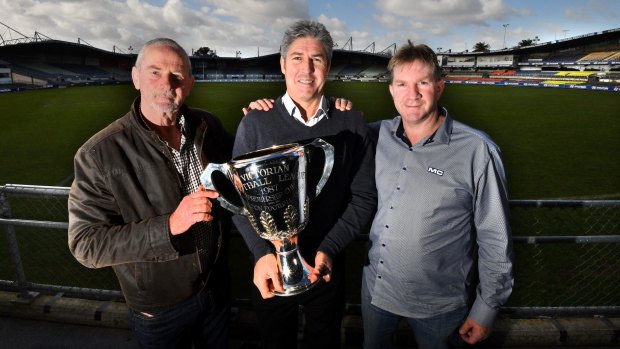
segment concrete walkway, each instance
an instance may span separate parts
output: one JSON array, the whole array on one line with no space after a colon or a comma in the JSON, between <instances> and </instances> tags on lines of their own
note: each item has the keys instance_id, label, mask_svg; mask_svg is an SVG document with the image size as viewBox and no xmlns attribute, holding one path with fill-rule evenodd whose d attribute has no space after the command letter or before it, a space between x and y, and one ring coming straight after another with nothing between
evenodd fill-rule
<instances>
[{"instance_id":1,"label":"concrete walkway","mask_svg":"<svg viewBox=\"0 0 620 349\"><path fill-rule=\"evenodd\" d=\"M46 321L0 317L0 348L13 349L81 349L89 348L96 349L134 349L138 348L130 330L120 328L98 327Z\"/></svg>"},{"instance_id":2,"label":"concrete walkway","mask_svg":"<svg viewBox=\"0 0 620 349\"><path fill-rule=\"evenodd\" d=\"M127 308L123 302L103 302L61 296L41 295L30 302L20 302L16 293L0 291L0 349L32 349L99 348L128 349L137 347L127 323ZM501 316L496 323L493 334L477 348L493 349L502 348L520 349L531 348L568 348L572 349L591 348L620 348L620 318L588 317L542 318L516 319ZM233 308L233 316L231 326L231 349L257 349L258 334L254 312L249 308ZM343 324L343 349L361 348L362 333L361 318L355 315L346 315ZM402 322L395 336L396 348L415 348L414 341L405 322Z\"/></svg>"}]
</instances>

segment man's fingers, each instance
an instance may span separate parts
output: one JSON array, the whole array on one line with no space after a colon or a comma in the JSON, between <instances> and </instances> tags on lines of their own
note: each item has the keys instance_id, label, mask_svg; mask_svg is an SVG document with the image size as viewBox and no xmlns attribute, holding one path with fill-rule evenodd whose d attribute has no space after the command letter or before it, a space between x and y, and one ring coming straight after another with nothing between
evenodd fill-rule
<instances>
[{"instance_id":1,"label":"man's fingers","mask_svg":"<svg viewBox=\"0 0 620 349\"><path fill-rule=\"evenodd\" d=\"M335 108L341 111L350 110L352 109L353 105L351 101L344 98L336 98L332 97L331 100L333 100L335 104Z\"/></svg>"},{"instance_id":2,"label":"man's fingers","mask_svg":"<svg viewBox=\"0 0 620 349\"><path fill-rule=\"evenodd\" d=\"M459 329L459 333L462 339L469 344L474 344L485 339L489 336L492 331L492 328L486 327L480 325L470 318L468 317L461 327Z\"/></svg>"},{"instance_id":3,"label":"man's fingers","mask_svg":"<svg viewBox=\"0 0 620 349\"><path fill-rule=\"evenodd\" d=\"M257 287L260 293L262 298L265 299L271 298L275 296L272 290L272 286L271 288L269 280L262 280L260 284L256 284Z\"/></svg>"},{"instance_id":4,"label":"man's fingers","mask_svg":"<svg viewBox=\"0 0 620 349\"><path fill-rule=\"evenodd\" d=\"M256 277L255 275L254 283L258 289L263 299L271 298L275 296L274 291L275 290L282 292L284 291L278 276L276 275L275 277L268 273L266 278Z\"/></svg>"},{"instance_id":5,"label":"man's fingers","mask_svg":"<svg viewBox=\"0 0 620 349\"><path fill-rule=\"evenodd\" d=\"M331 271L325 264L321 264L318 269L319 275L327 282L329 282L331 279Z\"/></svg>"},{"instance_id":6,"label":"man's fingers","mask_svg":"<svg viewBox=\"0 0 620 349\"><path fill-rule=\"evenodd\" d=\"M196 212L198 213L194 213L193 215L195 218L194 222L196 223L198 222L205 221L209 221L213 220L214 217L208 212Z\"/></svg>"},{"instance_id":7,"label":"man's fingers","mask_svg":"<svg viewBox=\"0 0 620 349\"><path fill-rule=\"evenodd\" d=\"M331 274L329 271L327 274L326 272L323 276L323 279L327 282L331 281Z\"/></svg>"},{"instance_id":8,"label":"man's fingers","mask_svg":"<svg viewBox=\"0 0 620 349\"><path fill-rule=\"evenodd\" d=\"M205 189L204 186L200 185L196 191L189 195L190 197L197 198L207 198L214 199L218 197L219 197L219 193L217 191Z\"/></svg>"},{"instance_id":9,"label":"man's fingers","mask_svg":"<svg viewBox=\"0 0 620 349\"><path fill-rule=\"evenodd\" d=\"M267 108L267 104L262 100L256 100L258 101L251 102L248 107L249 110L266 110L270 108Z\"/></svg>"},{"instance_id":10,"label":"man's fingers","mask_svg":"<svg viewBox=\"0 0 620 349\"><path fill-rule=\"evenodd\" d=\"M275 99L265 99L263 100L264 104L263 107L267 110L272 109L274 106Z\"/></svg>"},{"instance_id":11,"label":"man's fingers","mask_svg":"<svg viewBox=\"0 0 620 349\"><path fill-rule=\"evenodd\" d=\"M277 274L272 276L271 281L272 279L273 289L276 291L280 292L284 292L284 288L280 277L279 273Z\"/></svg>"},{"instance_id":12,"label":"man's fingers","mask_svg":"<svg viewBox=\"0 0 620 349\"><path fill-rule=\"evenodd\" d=\"M260 99L250 103L247 107L242 108L242 111L245 116L246 114L252 110L257 110L266 111L272 109L274 105L275 101L274 99Z\"/></svg>"},{"instance_id":13,"label":"man's fingers","mask_svg":"<svg viewBox=\"0 0 620 349\"><path fill-rule=\"evenodd\" d=\"M269 110L273 108L274 100L272 99L261 99L254 102L260 106L255 109L264 110ZM252 103L249 105L252 106Z\"/></svg>"}]
</instances>

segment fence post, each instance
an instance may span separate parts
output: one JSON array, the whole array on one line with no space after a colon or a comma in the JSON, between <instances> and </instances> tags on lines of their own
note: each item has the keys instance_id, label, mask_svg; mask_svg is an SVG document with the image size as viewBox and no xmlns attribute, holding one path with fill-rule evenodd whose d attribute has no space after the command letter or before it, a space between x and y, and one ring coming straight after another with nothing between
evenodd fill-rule
<instances>
[{"instance_id":1,"label":"fence post","mask_svg":"<svg viewBox=\"0 0 620 349\"><path fill-rule=\"evenodd\" d=\"M13 269L16 279L16 284L19 291L16 303L31 303L39 294L39 292L28 291L28 286L29 284L26 278L17 241L14 227L10 224L4 224L5 235L8 243L8 249ZM9 200L3 185L0 189L0 217L4 219L8 219L12 218Z\"/></svg>"}]
</instances>

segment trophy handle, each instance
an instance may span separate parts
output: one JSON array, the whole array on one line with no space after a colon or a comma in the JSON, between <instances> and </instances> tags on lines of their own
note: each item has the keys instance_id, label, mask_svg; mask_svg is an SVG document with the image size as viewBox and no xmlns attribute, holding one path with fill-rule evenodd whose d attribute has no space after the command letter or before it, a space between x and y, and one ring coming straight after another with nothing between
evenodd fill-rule
<instances>
[{"instance_id":1,"label":"trophy handle","mask_svg":"<svg viewBox=\"0 0 620 349\"><path fill-rule=\"evenodd\" d=\"M236 214L241 215L247 215L247 211L242 207L235 205L223 196L221 191L216 188L212 180L212 174L216 171L220 172L225 175L228 180L232 182L233 174L231 170L231 166L227 163L220 164L210 163L203 172L200 177L200 181L206 189L218 191L220 195L219 195L217 199L220 203L222 207Z\"/></svg>"},{"instance_id":2,"label":"trophy handle","mask_svg":"<svg viewBox=\"0 0 620 349\"><path fill-rule=\"evenodd\" d=\"M333 168L334 158L334 146L320 138L317 138L312 142L307 145L318 147L324 151L325 157L325 162L323 170L322 175L316 186L315 197L319 195L327 181L331 173Z\"/></svg>"}]
</instances>

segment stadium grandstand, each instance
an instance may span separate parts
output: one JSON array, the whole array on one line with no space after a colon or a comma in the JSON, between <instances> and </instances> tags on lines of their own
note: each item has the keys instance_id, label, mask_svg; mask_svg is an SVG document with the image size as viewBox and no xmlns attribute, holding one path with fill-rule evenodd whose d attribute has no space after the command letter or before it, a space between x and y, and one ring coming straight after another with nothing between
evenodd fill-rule
<instances>
[{"instance_id":1,"label":"stadium grandstand","mask_svg":"<svg viewBox=\"0 0 620 349\"><path fill-rule=\"evenodd\" d=\"M522 47L509 48L484 52L438 52L438 60L443 69L446 83L511 85L605 90L620 91L620 28ZM0 35L0 90L7 91L24 88L54 87L91 84L130 83L130 71L137 54L103 50L96 48L79 39L77 43L55 40L36 32L33 37L28 37L1 23L18 38L7 40ZM198 81L282 81L283 77L280 71L278 53L246 58L235 57L197 56L191 54L192 72ZM347 81L388 81L387 63L393 51L388 49L375 54L373 42L372 51L354 51L351 44L334 50L329 79ZM397 49L395 44L389 48Z\"/></svg>"},{"instance_id":2,"label":"stadium grandstand","mask_svg":"<svg viewBox=\"0 0 620 349\"><path fill-rule=\"evenodd\" d=\"M439 52L438 57L448 83L485 84L551 87L620 91L620 28L527 46L484 52Z\"/></svg>"}]
</instances>

